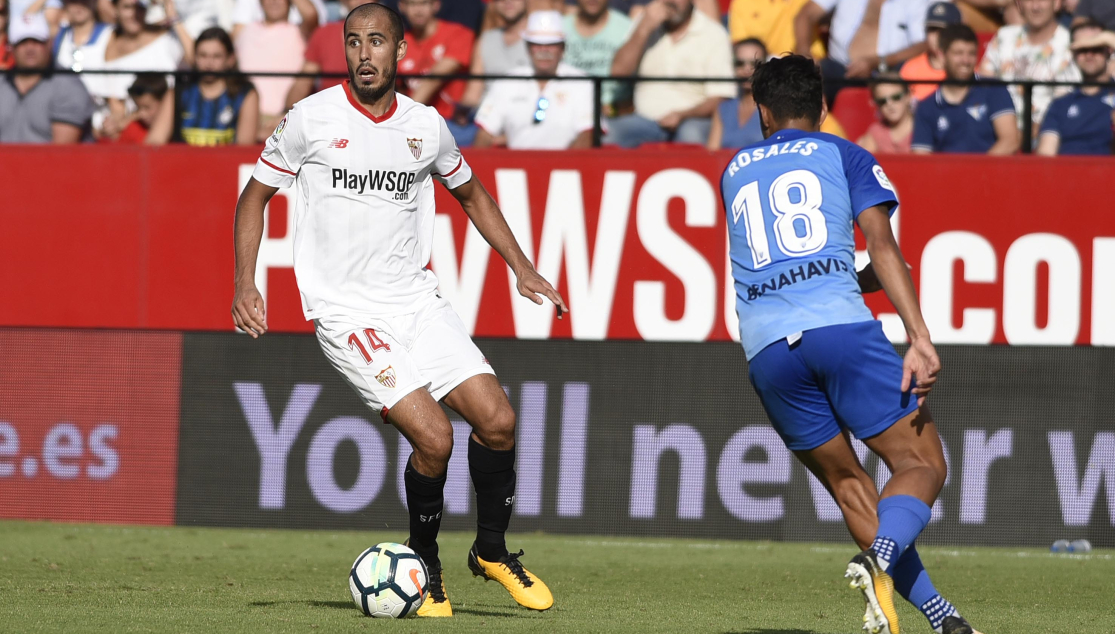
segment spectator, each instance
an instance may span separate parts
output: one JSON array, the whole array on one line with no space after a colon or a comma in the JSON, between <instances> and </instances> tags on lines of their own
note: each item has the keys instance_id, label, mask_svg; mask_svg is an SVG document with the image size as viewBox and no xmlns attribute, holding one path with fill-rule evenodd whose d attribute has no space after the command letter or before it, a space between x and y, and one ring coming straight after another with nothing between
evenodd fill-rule
<instances>
[{"instance_id":1,"label":"spectator","mask_svg":"<svg viewBox=\"0 0 1115 634\"><path fill-rule=\"evenodd\" d=\"M476 121L479 128L475 144L478 148L501 144L513 149L562 149L591 147L593 123L593 92L591 83L578 81L554 81L546 78L584 76L583 72L561 61L564 49L563 19L557 10L531 13L524 38L527 42L531 65L513 69L510 74L529 77L523 80L494 80L477 114Z\"/></svg>"},{"instance_id":2,"label":"spectator","mask_svg":"<svg viewBox=\"0 0 1115 634\"><path fill-rule=\"evenodd\" d=\"M402 0L399 4L400 10L408 25L404 35L407 45L407 56L399 63L398 70L399 75L450 75L464 72L469 66L474 40L473 32L460 24L439 19L436 15L441 5L440 0ZM435 107L442 116L459 144L463 146L471 144L472 130L453 118L465 90L465 82L461 80L446 81L438 79L411 78L406 81L409 96L417 102Z\"/></svg>"},{"instance_id":3,"label":"spectator","mask_svg":"<svg viewBox=\"0 0 1115 634\"><path fill-rule=\"evenodd\" d=\"M767 50L761 41L755 38L750 38L734 44L734 56L735 74L739 81L739 96L734 99L721 101L713 115L707 147L711 150L718 150L725 147L740 148L764 140L758 110L751 93L751 78L759 64L767 58Z\"/></svg>"},{"instance_id":4,"label":"spectator","mask_svg":"<svg viewBox=\"0 0 1115 634\"><path fill-rule=\"evenodd\" d=\"M514 68L529 66L532 60L527 52L527 47L522 35L527 23L527 0L491 0L490 5L498 18L499 26L483 31L476 41L471 61L470 75L505 75ZM470 80L460 102L471 108L477 106L484 96L485 84L483 80ZM458 123L467 123L467 116L465 121Z\"/></svg>"},{"instance_id":5,"label":"spectator","mask_svg":"<svg viewBox=\"0 0 1115 634\"><path fill-rule=\"evenodd\" d=\"M304 59L301 74L329 74L346 75L348 70L343 44L344 38L343 28L346 15L359 6L376 1L377 0L340 0L344 12L340 19L320 26L314 31L305 50ZM315 79L311 77L299 77L292 83L285 100L285 110L289 110L296 103L314 92ZM316 80L318 85L317 90L324 90L343 83L343 78L322 78Z\"/></svg>"},{"instance_id":6,"label":"spectator","mask_svg":"<svg viewBox=\"0 0 1115 634\"><path fill-rule=\"evenodd\" d=\"M877 71L883 73L893 70L897 71L906 61L926 51L924 21L931 0L869 0L859 27L849 47L849 55L852 60L845 77L858 78L867 78Z\"/></svg>"},{"instance_id":7,"label":"spectator","mask_svg":"<svg viewBox=\"0 0 1115 634\"><path fill-rule=\"evenodd\" d=\"M182 88L179 109L181 136L186 143L194 146L253 145L258 137L260 113L260 97L252 83L242 76L224 77L215 73L237 72L237 61L232 41L228 33L219 27L213 27L202 32L197 41L195 69L197 80Z\"/></svg>"},{"instance_id":8,"label":"spectator","mask_svg":"<svg viewBox=\"0 0 1115 634\"><path fill-rule=\"evenodd\" d=\"M81 81L71 75L53 75L50 71L49 25L41 14L17 17L9 23L8 39L13 49L15 70L38 72L16 74L10 70L0 86L0 143L76 143L81 141L92 112L92 103Z\"/></svg>"},{"instance_id":9,"label":"spectator","mask_svg":"<svg viewBox=\"0 0 1115 634\"><path fill-rule=\"evenodd\" d=\"M105 53L108 42L112 36L112 28L107 24L98 22L96 18L94 0L64 0L63 5L64 17L69 24L58 33L53 42L54 60L57 68L66 68L78 72L103 69L105 65ZM93 129L100 131L109 112L106 96L105 79L102 75L83 74L79 76L93 100L95 108L91 123Z\"/></svg>"},{"instance_id":10,"label":"spectator","mask_svg":"<svg viewBox=\"0 0 1115 634\"><path fill-rule=\"evenodd\" d=\"M254 72L277 72L296 73L302 68L304 61L305 39L315 23L313 7L308 0L293 0L304 19L297 25L289 21L290 0L262 0L265 17L264 21L244 25L235 41L235 49L241 70L249 75ZM260 114L257 131L257 140L262 142L269 136L286 112L287 95L295 81L293 77L261 77L253 81L258 92ZM343 50L343 40L339 39L334 44Z\"/></svg>"},{"instance_id":11,"label":"spectator","mask_svg":"<svg viewBox=\"0 0 1115 634\"><path fill-rule=\"evenodd\" d=\"M952 2L938 1L929 7L925 21L925 41L928 49L921 54L907 61L902 67L900 73L901 78L906 81L927 80L939 81L944 79L943 58L939 43L939 35L942 29L952 24L962 24L961 12ZM915 100L923 100L935 92L937 84L912 84L908 86Z\"/></svg>"},{"instance_id":12,"label":"spectator","mask_svg":"<svg viewBox=\"0 0 1115 634\"><path fill-rule=\"evenodd\" d=\"M731 44L725 28L694 8L692 0L653 0L634 27L631 37L616 53L612 68L612 75L625 76L636 74L643 76L732 78ZM736 87L728 82L641 82L636 85L634 96L635 113L613 119L607 142L625 147L635 147L646 142L672 141L706 145L713 115L722 99L735 97Z\"/></svg>"},{"instance_id":13,"label":"spectator","mask_svg":"<svg viewBox=\"0 0 1115 634\"><path fill-rule=\"evenodd\" d=\"M1037 153L1048 157L1062 154L1085 155L1111 155L1113 138L1112 127L1115 123L1115 87L1083 86L1068 94L1054 100L1047 111L1040 133ZM1105 38L1102 25L1091 19L1075 24L1072 31L1074 60L1085 82L1110 83L1111 79L1107 66L1112 50L1110 37Z\"/></svg>"},{"instance_id":14,"label":"spectator","mask_svg":"<svg viewBox=\"0 0 1115 634\"><path fill-rule=\"evenodd\" d=\"M794 19L794 27L795 39L794 52L801 55L810 55L816 32L823 18L831 11L832 15L829 30L828 55L821 60L820 65L825 84L825 93L826 103L831 107L836 94L842 86L842 81L851 62L848 48L860 26L866 8L866 0L809 0L803 4Z\"/></svg>"},{"instance_id":15,"label":"spectator","mask_svg":"<svg viewBox=\"0 0 1115 634\"><path fill-rule=\"evenodd\" d=\"M977 85L941 85L932 97L921 102L916 109L912 147L913 153L984 153L996 155L1014 154L1019 149L1020 139L1015 112L1007 89L999 85ZM946 79L961 82L970 82L974 77L978 48L976 34L964 24L947 26L940 34L940 43L944 56Z\"/></svg>"},{"instance_id":16,"label":"spectator","mask_svg":"<svg viewBox=\"0 0 1115 634\"><path fill-rule=\"evenodd\" d=\"M795 18L803 7L809 0L790 0L779 2L772 2L768 0L731 0L727 21L732 42L740 42L745 39L754 38L760 40L768 50L778 55L795 50L796 46L794 24ZM825 46L813 31L808 54L815 59L825 58Z\"/></svg>"},{"instance_id":17,"label":"spectator","mask_svg":"<svg viewBox=\"0 0 1115 634\"><path fill-rule=\"evenodd\" d=\"M607 6L606 0L577 0L576 10L565 15L564 22L564 32L566 41L565 62L591 76L610 76L615 54L626 41L633 22L623 13ZM605 82L602 86L602 103L613 115L615 104L630 101L631 90L629 85L619 85L615 82Z\"/></svg>"},{"instance_id":18,"label":"spectator","mask_svg":"<svg viewBox=\"0 0 1115 634\"><path fill-rule=\"evenodd\" d=\"M1070 46L1070 32L1056 21L1056 12L1061 0L1016 0L1025 23L1019 25L1010 25L1002 27L988 45L980 69L980 74L1008 80L1044 80L1078 82L1081 76L1073 61ZM1047 86L1035 86L1033 90L1032 121L1028 122L1036 132L1052 99L1068 92L1068 88L1053 89ZM1022 92L1018 86L1011 86L1010 90L1015 106L1016 113L1020 122L1023 107Z\"/></svg>"},{"instance_id":19,"label":"spectator","mask_svg":"<svg viewBox=\"0 0 1115 634\"><path fill-rule=\"evenodd\" d=\"M118 22L105 47L105 69L133 70L170 73L176 71L181 63L192 64L193 44L177 16L173 0L163 0L167 15L174 24L174 32L164 27L148 25L146 21L146 4L141 0L112 0ZM106 100L108 111L100 127L94 130L95 135L116 138L128 123L129 104L127 90L135 82L135 76L129 72L113 75L103 75L95 96Z\"/></svg>"},{"instance_id":20,"label":"spectator","mask_svg":"<svg viewBox=\"0 0 1115 634\"><path fill-rule=\"evenodd\" d=\"M641 16L646 6L651 0L606 0L606 4L610 10L620 13L632 20L636 19ZM565 0L566 10L566 15L572 13L571 8L580 4L578 0ZM567 29L566 33L567 43L567 48L569 43L569 34Z\"/></svg>"},{"instance_id":21,"label":"spectator","mask_svg":"<svg viewBox=\"0 0 1115 634\"><path fill-rule=\"evenodd\" d=\"M1088 20L1092 20L1099 24L1106 30L1111 31L1115 31L1115 3L1110 0L1079 0L1074 13L1074 24L1084 23Z\"/></svg>"},{"instance_id":22,"label":"spectator","mask_svg":"<svg viewBox=\"0 0 1115 634\"><path fill-rule=\"evenodd\" d=\"M914 120L911 96L909 86L902 82L881 80L872 85L872 97L877 107L879 120L871 124L865 134L856 143L873 154L910 154L914 127Z\"/></svg>"},{"instance_id":23,"label":"spectator","mask_svg":"<svg viewBox=\"0 0 1115 634\"><path fill-rule=\"evenodd\" d=\"M237 42L241 30L249 24L266 22L266 15L262 0L235 0L232 18L231 38ZM303 21L309 18L313 21L303 31L307 40L318 25L326 21L327 11L323 0L308 0L314 11L309 10L305 5L300 6L297 2L291 2L288 12L287 20L291 25L302 26Z\"/></svg>"},{"instance_id":24,"label":"spectator","mask_svg":"<svg viewBox=\"0 0 1115 634\"><path fill-rule=\"evenodd\" d=\"M136 109L128 123L115 141L127 144L146 144L149 139L149 132L154 125L160 113L167 109L162 106L168 90L168 83L163 75L156 73L140 73L133 84L128 90L129 97L135 105ZM152 144L162 144L157 141ZM101 141L110 140L106 138Z\"/></svg>"}]
</instances>

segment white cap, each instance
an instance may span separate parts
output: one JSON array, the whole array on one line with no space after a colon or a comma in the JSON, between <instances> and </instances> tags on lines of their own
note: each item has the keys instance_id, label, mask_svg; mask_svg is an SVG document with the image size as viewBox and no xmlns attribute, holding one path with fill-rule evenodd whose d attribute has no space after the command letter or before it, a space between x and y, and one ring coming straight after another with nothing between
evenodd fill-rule
<instances>
[{"instance_id":1,"label":"white cap","mask_svg":"<svg viewBox=\"0 0 1115 634\"><path fill-rule=\"evenodd\" d=\"M534 12L529 15L526 29L522 38L528 43L532 44L547 45L564 43L563 17L560 12L551 10Z\"/></svg>"},{"instance_id":2,"label":"white cap","mask_svg":"<svg viewBox=\"0 0 1115 634\"><path fill-rule=\"evenodd\" d=\"M45 17L41 12L27 16L13 18L9 25L8 40L10 46L14 46L27 39L34 39L43 42L49 41L49 27Z\"/></svg>"}]
</instances>

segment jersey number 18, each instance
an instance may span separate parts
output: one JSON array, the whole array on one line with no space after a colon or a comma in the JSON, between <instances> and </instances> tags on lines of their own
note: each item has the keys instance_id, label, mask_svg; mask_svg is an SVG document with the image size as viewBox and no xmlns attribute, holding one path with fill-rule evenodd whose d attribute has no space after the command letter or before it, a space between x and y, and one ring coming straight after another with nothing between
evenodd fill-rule
<instances>
[{"instance_id":1,"label":"jersey number 18","mask_svg":"<svg viewBox=\"0 0 1115 634\"><path fill-rule=\"evenodd\" d=\"M788 257L800 257L818 252L827 244L828 235L825 217L820 209L822 202L822 188L819 178L811 171L800 169L787 172L778 177L771 185L768 192L769 205L774 217L774 233L780 251ZM733 221L736 225L743 216L747 240L756 270L768 266L773 262L767 231L758 181L753 181L739 190L732 203ZM796 193L796 201L792 198L791 193Z\"/></svg>"}]
</instances>

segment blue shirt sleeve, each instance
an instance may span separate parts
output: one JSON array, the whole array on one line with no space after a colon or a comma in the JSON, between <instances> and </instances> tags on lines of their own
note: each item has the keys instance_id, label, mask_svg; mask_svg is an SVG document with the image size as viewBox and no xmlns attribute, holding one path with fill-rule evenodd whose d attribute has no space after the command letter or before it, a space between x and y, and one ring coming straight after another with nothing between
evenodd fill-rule
<instances>
[{"instance_id":1,"label":"blue shirt sleeve","mask_svg":"<svg viewBox=\"0 0 1115 634\"><path fill-rule=\"evenodd\" d=\"M919 104L916 109L915 114L914 130L911 143L912 147L925 149L935 151L933 136L934 126L935 124L931 110L932 106L931 101L927 100ZM931 97L928 99L933 99L936 97Z\"/></svg>"},{"instance_id":2,"label":"blue shirt sleeve","mask_svg":"<svg viewBox=\"0 0 1115 634\"><path fill-rule=\"evenodd\" d=\"M876 161L872 154L857 145L845 141L840 144L845 173L848 183L850 200L854 217L858 217L860 213L876 205L885 205L892 215L898 203L896 192L882 168Z\"/></svg>"},{"instance_id":3,"label":"blue shirt sleeve","mask_svg":"<svg viewBox=\"0 0 1115 634\"><path fill-rule=\"evenodd\" d=\"M1005 114L1015 114L1015 109L1013 100L1009 92L1005 86L988 86L989 93L987 101L990 114L989 120L994 120Z\"/></svg>"},{"instance_id":4,"label":"blue shirt sleeve","mask_svg":"<svg viewBox=\"0 0 1115 634\"><path fill-rule=\"evenodd\" d=\"M1054 100L1048 109L1042 122L1039 134L1043 134L1047 132L1053 133L1060 136L1062 132L1064 122L1063 115L1067 109L1066 104L1069 96L1065 96Z\"/></svg>"}]
</instances>

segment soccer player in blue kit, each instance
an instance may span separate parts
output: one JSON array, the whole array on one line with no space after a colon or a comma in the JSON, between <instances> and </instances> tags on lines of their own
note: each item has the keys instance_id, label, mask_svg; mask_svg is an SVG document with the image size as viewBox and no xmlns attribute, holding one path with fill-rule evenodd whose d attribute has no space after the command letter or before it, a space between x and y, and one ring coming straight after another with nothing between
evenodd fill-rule
<instances>
[{"instance_id":1,"label":"soccer player in blue kit","mask_svg":"<svg viewBox=\"0 0 1115 634\"><path fill-rule=\"evenodd\" d=\"M921 313L912 281L891 229L890 218L898 203L894 189L873 156L858 146L818 130L825 115L821 76L811 59L793 55L762 63L752 77L752 92L759 109L765 140L739 151L724 171L721 186L727 220L741 341L749 363L749 377L774 427L788 447L833 495L861 552L852 559L845 574L867 602L863 628L873 634L900 634L893 596L895 591L921 610L938 634L974 634L971 625L934 588L913 544L931 518L931 508L946 478L946 465L940 440L925 400L941 368ZM903 360L899 357L863 301L862 292L884 289L904 322L911 344ZM855 435L884 460L893 475L880 494L851 447L849 434ZM857 275L854 265L854 222L865 236L871 264Z\"/></svg>"}]
</instances>

